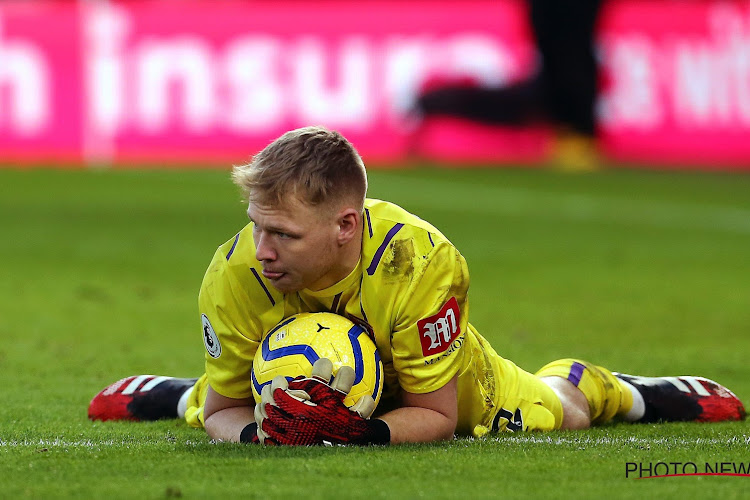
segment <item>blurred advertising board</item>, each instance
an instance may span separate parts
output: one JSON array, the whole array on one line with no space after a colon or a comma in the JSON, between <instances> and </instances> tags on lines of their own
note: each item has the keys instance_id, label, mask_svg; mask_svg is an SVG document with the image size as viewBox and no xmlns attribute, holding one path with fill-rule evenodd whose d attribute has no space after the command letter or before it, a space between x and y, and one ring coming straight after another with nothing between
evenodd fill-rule
<instances>
[{"instance_id":1,"label":"blurred advertising board","mask_svg":"<svg viewBox=\"0 0 750 500\"><path fill-rule=\"evenodd\" d=\"M603 79L599 110L599 122L603 147L611 157L627 161L643 161L680 166L692 164L750 169L750 1L681 1L617 0L610 3L603 14L599 39Z\"/></svg>"},{"instance_id":2,"label":"blurred advertising board","mask_svg":"<svg viewBox=\"0 0 750 500\"><path fill-rule=\"evenodd\" d=\"M523 1L368 0L364 2L179 1L147 1L77 2L11 1L0 3L0 163L88 165L223 165L243 162L283 131L312 123L341 130L371 163L399 163L415 152L415 138L422 134L417 154L456 161L534 161L543 158L549 131L490 129L468 125L459 133L429 130L429 141L410 110L418 90L433 81L464 79L481 85L500 86L533 73L537 59ZM599 34L604 81L599 112L602 144L608 155L626 161L669 163L688 162L750 168L750 2L696 0L692 2L613 0L605 10Z\"/></svg>"}]
</instances>

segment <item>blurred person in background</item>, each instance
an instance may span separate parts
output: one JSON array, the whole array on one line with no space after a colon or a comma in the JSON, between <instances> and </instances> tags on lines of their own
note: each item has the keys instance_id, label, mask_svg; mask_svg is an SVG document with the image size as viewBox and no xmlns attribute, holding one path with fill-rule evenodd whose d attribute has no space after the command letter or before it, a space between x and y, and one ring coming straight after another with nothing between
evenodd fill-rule
<instances>
[{"instance_id":1,"label":"blurred person in background","mask_svg":"<svg viewBox=\"0 0 750 500\"><path fill-rule=\"evenodd\" d=\"M540 58L538 71L528 79L505 87L489 88L460 83L443 85L426 91L418 98L415 111L424 117L439 115L456 116L487 124L520 127L541 123L553 126L556 133L552 160L562 168L573 170L590 170L598 167L598 155L596 149L595 103L597 95L598 75L594 44L595 30L603 0L527 0L529 17Z\"/></svg>"}]
</instances>

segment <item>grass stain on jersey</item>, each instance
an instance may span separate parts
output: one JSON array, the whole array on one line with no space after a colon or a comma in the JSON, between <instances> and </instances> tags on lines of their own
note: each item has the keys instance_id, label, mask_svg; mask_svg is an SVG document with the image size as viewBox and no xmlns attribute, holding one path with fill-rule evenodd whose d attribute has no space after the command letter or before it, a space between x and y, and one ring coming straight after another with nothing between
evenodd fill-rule
<instances>
[{"instance_id":1,"label":"grass stain on jersey","mask_svg":"<svg viewBox=\"0 0 750 500\"><path fill-rule=\"evenodd\" d=\"M383 263L383 268L384 272L392 276L404 277L412 275L414 271L413 258L415 253L413 241L409 239L407 240L395 240L391 246L391 252Z\"/></svg>"}]
</instances>

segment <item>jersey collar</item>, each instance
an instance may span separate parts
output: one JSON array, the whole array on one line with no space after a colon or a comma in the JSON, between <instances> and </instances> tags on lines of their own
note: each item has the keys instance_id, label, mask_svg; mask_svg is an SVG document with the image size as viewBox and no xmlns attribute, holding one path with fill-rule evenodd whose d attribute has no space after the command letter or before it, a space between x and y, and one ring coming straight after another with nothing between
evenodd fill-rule
<instances>
[{"instance_id":1,"label":"jersey collar","mask_svg":"<svg viewBox=\"0 0 750 500\"><path fill-rule=\"evenodd\" d=\"M354 283L358 282L362 273L361 266L361 255L354 269L347 276L338 282L322 290L314 291L307 289L302 290L300 293L308 296L319 297L327 297L334 296L350 288Z\"/></svg>"}]
</instances>

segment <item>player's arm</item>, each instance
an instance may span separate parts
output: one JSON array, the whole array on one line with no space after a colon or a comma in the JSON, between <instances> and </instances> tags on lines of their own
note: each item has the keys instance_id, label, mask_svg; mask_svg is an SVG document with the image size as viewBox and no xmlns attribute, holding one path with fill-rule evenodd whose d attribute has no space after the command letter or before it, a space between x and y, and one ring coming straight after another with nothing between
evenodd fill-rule
<instances>
[{"instance_id":1,"label":"player's arm","mask_svg":"<svg viewBox=\"0 0 750 500\"><path fill-rule=\"evenodd\" d=\"M216 440L237 442L248 425L254 423L253 413L254 401L251 395L250 376L252 361L259 342L258 326L244 305L252 302L252 298L242 294L244 289L235 283L235 278L227 269L227 259L220 249L216 254L204 278L199 297L199 307L203 323L203 335L206 346L205 365L209 384L203 411L204 426L209 436Z\"/></svg>"},{"instance_id":2,"label":"player's arm","mask_svg":"<svg viewBox=\"0 0 750 500\"><path fill-rule=\"evenodd\" d=\"M404 393L402 399L402 406L377 418L386 422L390 430L390 440L391 444L411 442L428 442L442 440L448 440L452 438L457 424L457 379L455 375L448 384L435 391L424 394Z\"/></svg>"},{"instance_id":3,"label":"player's arm","mask_svg":"<svg viewBox=\"0 0 750 500\"><path fill-rule=\"evenodd\" d=\"M253 411L254 405L253 398L236 399L223 396L209 386L204 407L204 422L205 430L212 439L223 441L239 442L243 430L250 424L254 423Z\"/></svg>"},{"instance_id":4,"label":"player's arm","mask_svg":"<svg viewBox=\"0 0 750 500\"><path fill-rule=\"evenodd\" d=\"M363 397L351 407L345 406L344 401L355 375L352 369L340 368L336 376L331 378L332 364L330 360L320 358L313 366L312 377L296 379L290 382L278 377L262 390L262 403L254 409L259 441L264 444L295 445L348 444L381 444L411 442L430 442L452 438L456 423L456 377L443 387L428 394L411 394L406 396L405 406L393 411L378 419L367 419L374 408L374 401L368 396Z\"/></svg>"},{"instance_id":5,"label":"player's arm","mask_svg":"<svg viewBox=\"0 0 750 500\"><path fill-rule=\"evenodd\" d=\"M391 349L394 364L402 391L402 399L400 407L379 417L387 423L390 429L392 443L433 441L451 439L455 431L458 419L457 376L464 363L463 340L468 324L468 309L467 294L469 283L468 270L464 259L451 244L444 240L437 244L425 260L425 267L416 271L399 307L397 319L391 338Z\"/></svg>"}]
</instances>

